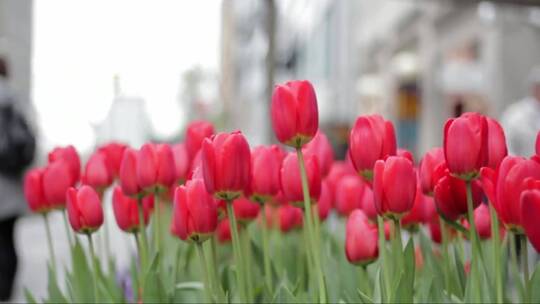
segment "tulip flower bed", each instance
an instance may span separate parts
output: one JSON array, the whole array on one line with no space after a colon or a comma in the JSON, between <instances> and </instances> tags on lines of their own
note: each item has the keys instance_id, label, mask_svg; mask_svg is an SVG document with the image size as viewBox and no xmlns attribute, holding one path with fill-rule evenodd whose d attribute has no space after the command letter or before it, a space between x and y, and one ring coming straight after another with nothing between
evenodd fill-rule
<instances>
[{"instance_id":1,"label":"tulip flower bed","mask_svg":"<svg viewBox=\"0 0 540 304\"><path fill-rule=\"evenodd\" d=\"M438 302L540 302L540 264L528 263L528 244L540 251L540 141L536 140L536 156L507 156L504 132L496 120L476 113L468 113L445 122L443 146L429 151L416 163L411 153L397 148L393 124L379 115L359 116L351 130L346 160L335 160L329 140L319 129L316 93L309 81L293 81L276 87L272 98L271 115L275 136L284 146L273 145L251 148L241 132L217 133L209 122L192 122L187 129L184 143L173 145L147 143L137 150L117 143L102 146L93 153L82 170L78 154L73 147L57 148L49 154L49 163L43 168L32 169L25 176L24 190L30 208L43 216L50 249L48 295L43 302L233 302L317 302L321 303ZM120 269L107 248L99 259L94 244L96 238L110 243L108 231L115 226L125 232L125 238L132 238L134 257L128 257L130 269ZM48 219L51 212L63 213L71 251L71 265L56 265ZM112 204L116 224L104 221L104 204ZM59 269L66 269L65 282L58 282ZM27 301L37 302L31 291L26 289ZM112 202L103 198L106 191L112 191Z\"/></svg>"}]
</instances>

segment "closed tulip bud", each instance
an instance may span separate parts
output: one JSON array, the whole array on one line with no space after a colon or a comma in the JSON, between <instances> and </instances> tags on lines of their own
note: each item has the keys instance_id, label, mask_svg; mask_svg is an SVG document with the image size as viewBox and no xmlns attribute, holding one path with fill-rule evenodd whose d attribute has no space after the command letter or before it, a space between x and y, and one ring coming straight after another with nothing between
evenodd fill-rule
<instances>
[{"instance_id":1,"label":"closed tulip bud","mask_svg":"<svg viewBox=\"0 0 540 304\"><path fill-rule=\"evenodd\" d=\"M120 229L126 232L138 232L140 224L139 217L138 200L127 196L122 192L121 187L117 186L114 190L113 195L113 209L116 221ZM145 227L149 221L149 216L154 204L154 199L153 195L148 195L142 199L142 203L144 222Z\"/></svg>"},{"instance_id":2,"label":"closed tulip bud","mask_svg":"<svg viewBox=\"0 0 540 304\"><path fill-rule=\"evenodd\" d=\"M378 238L377 229L371 225L370 225L366 216L362 211L357 209L352 212L348 218L346 226L346 230L345 251L348 261L353 264L360 265L366 265L374 261L378 258Z\"/></svg>"},{"instance_id":3,"label":"closed tulip bud","mask_svg":"<svg viewBox=\"0 0 540 304\"><path fill-rule=\"evenodd\" d=\"M540 217L540 180L529 180L527 184L528 184L527 189L523 191L520 198L521 204L521 208L522 224L526 235L533 246L537 252L540 252L540 225L538 225L538 220Z\"/></svg>"},{"instance_id":4,"label":"closed tulip bud","mask_svg":"<svg viewBox=\"0 0 540 304\"><path fill-rule=\"evenodd\" d=\"M426 206L425 195L423 194L419 181L417 184L417 189L413 206L409 213L408 213L402 218L401 223L402 226L408 229L416 229L419 224L426 222Z\"/></svg>"},{"instance_id":5,"label":"closed tulip bud","mask_svg":"<svg viewBox=\"0 0 540 304\"><path fill-rule=\"evenodd\" d=\"M507 229L518 233L522 233L523 229L521 221L521 213L520 198L522 193L527 187L527 179L540 179L540 163L533 160L512 156L506 156L503 160L496 171L486 167L482 169L482 185L486 194L496 210L499 217Z\"/></svg>"},{"instance_id":6,"label":"closed tulip bud","mask_svg":"<svg viewBox=\"0 0 540 304\"><path fill-rule=\"evenodd\" d=\"M251 153L251 182L250 191L252 199L261 203L263 203L269 200L279 192L281 187L280 176L281 164L284 156L282 151L276 144L271 146L260 146L254 149Z\"/></svg>"},{"instance_id":7,"label":"closed tulip bud","mask_svg":"<svg viewBox=\"0 0 540 304\"><path fill-rule=\"evenodd\" d=\"M303 214L302 209L293 206L288 204L278 207L278 213L279 225L280 229L283 233L287 233L293 229L302 227L303 223Z\"/></svg>"},{"instance_id":8,"label":"closed tulip bud","mask_svg":"<svg viewBox=\"0 0 540 304\"><path fill-rule=\"evenodd\" d=\"M206 121L192 121L188 126L186 130L185 139L185 144L186 148L190 161L194 159L198 151L201 149L204 138L209 138L215 133L214 128L212 124Z\"/></svg>"},{"instance_id":9,"label":"closed tulip bud","mask_svg":"<svg viewBox=\"0 0 540 304\"><path fill-rule=\"evenodd\" d=\"M312 154L316 156L318 161L322 177L326 177L331 169L334 158L334 154L332 146L330 142L324 133L319 130L313 139L309 143L304 146L303 151L304 154Z\"/></svg>"},{"instance_id":10,"label":"closed tulip bud","mask_svg":"<svg viewBox=\"0 0 540 304\"><path fill-rule=\"evenodd\" d=\"M330 171L325 179L328 183L329 188L332 194L332 207L335 203L335 195L337 186L341 178L345 176L350 175L356 176L358 174L354 170L354 168L343 161L335 161L332 165Z\"/></svg>"},{"instance_id":11,"label":"closed tulip bud","mask_svg":"<svg viewBox=\"0 0 540 304\"><path fill-rule=\"evenodd\" d=\"M440 214L441 214L450 220L456 220L462 216L466 215L468 211L467 205L466 182L461 179L455 177L446 169L442 178L440 178L435 187L434 192L434 198ZM478 181L472 181L471 187L472 191L473 208L475 208L482 202L482 190Z\"/></svg>"},{"instance_id":12,"label":"closed tulip bud","mask_svg":"<svg viewBox=\"0 0 540 304\"><path fill-rule=\"evenodd\" d=\"M156 145L152 144L144 144L141 148L138 154L137 161L137 181L141 188L150 192L154 192L155 188L161 191L173 184L175 180L175 166L174 157L170 146L166 144L160 144Z\"/></svg>"},{"instance_id":13,"label":"closed tulip bud","mask_svg":"<svg viewBox=\"0 0 540 304\"><path fill-rule=\"evenodd\" d=\"M216 232L218 242L222 244L231 242L232 238L231 231L230 223L228 218L223 218L218 224Z\"/></svg>"},{"instance_id":14,"label":"closed tulip bud","mask_svg":"<svg viewBox=\"0 0 540 304\"><path fill-rule=\"evenodd\" d=\"M111 185L113 181L113 177L110 172L107 165L105 154L98 152L91 156L86 164L85 169L82 180L84 184L88 185L94 188L98 193L102 194L105 189Z\"/></svg>"},{"instance_id":15,"label":"closed tulip bud","mask_svg":"<svg viewBox=\"0 0 540 304\"><path fill-rule=\"evenodd\" d=\"M336 189L336 203L335 207L338 213L343 216L347 217L353 211L362 207L362 200L364 192L366 187L360 177L351 175L343 177L339 182Z\"/></svg>"},{"instance_id":16,"label":"closed tulip bud","mask_svg":"<svg viewBox=\"0 0 540 304\"><path fill-rule=\"evenodd\" d=\"M378 213L375 205L374 196L372 189L370 187L366 186L363 193L361 201L361 208L364 213L372 222L376 222L377 217Z\"/></svg>"},{"instance_id":17,"label":"closed tulip bud","mask_svg":"<svg viewBox=\"0 0 540 304\"><path fill-rule=\"evenodd\" d=\"M429 230L432 241L438 244L442 243L441 242L442 238L440 227L439 215L437 211L436 205L433 198L429 196L425 196L426 200L425 201L425 209L426 225Z\"/></svg>"},{"instance_id":18,"label":"closed tulip bud","mask_svg":"<svg viewBox=\"0 0 540 304\"><path fill-rule=\"evenodd\" d=\"M445 162L444 153L442 148L438 147L430 150L425 154L419 165L419 170L420 180L423 192L427 195L433 195L434 188L437 181L433 174L437 167Z\"/></svg>"},{"instance_id":19,"label":"closed tulip bud","mask_svg":"<svg viewBox=\"0 0 540 304\"><path fill-rule=\"evenodd\" d=\"M389 156L396 155L396 139L393 124L389 121L384 120L383 116L377 115L359 116L350 132L349 143L349 155L356 170L366 181L370 182L373 177L373 168L377 160L383 160Z\"/></svg>"},{"instance_id":20,"label":"closed tulip bud","mask_svg":"<svg viewBox=\"0 0 540 304\"><path fill-rule=\"evenodd\" d=\"M447 120L444 127L444 152L447 165L451 173L463 179L468 180L476 178L481 167L488 165L488 124L485 117L477 113L463 113L460 117Z\"/></svg>"},{"instance_id":21,"label":"closed tulip bud","mask_svg":"<svg viewBox=\"0 0 540 304\"><path fill-rule=\"evenodd\" d=\"M197 179L188 181L185 185L176 188L174 200L173 220L173 232L181 239L187 241L202 242L210 238L215 231L217 227L218 216L216 203L210 194L206 191L203 180Z\"/></svg>"},{"instance_id":22,"label":"closed tulip bud","mask_svg":"<svg viewBox=\"0 0 540 304\"><path fill-rule=\"evenodd\" d=\"M485 204L480 204L474 211L474 220L478 234L481 239L487 239L491 238L491 220L490 216L489 207ZM464 220L464 227L468 229L470 226L468 222Z\"/></svg>"},{"instance_id":23,"label":"closed tulip bud","mask_svg":"<svg viewBox=\"0 0 540 304\"><path fill-rule=\"evenodd\" d=\"M91 186L83 185L80 189L70 188L66 191L67 209L69 221L74 231L84 234L88 234L93 232L99 228L103 223L103 212L100 199L97 193Z\"/></svg>"},{"instance_id":24,"label":"closed tulip bud","mask_svg":"<svg viewBox=\"0 0 540 304\"><path fill-rule=\"evenodd\" d=\"M69 169L70 183L71 186L75 186L78 181L80 177L81 165L79 156L76 150L73 146L69 146L65 147L58 147L54 149L49 153L48 157L49 163L64 160L67 164Z\"/></svg>"},{"instance_id":25,"label":"closed tulip bud","mask_svg":"<svg viewBox=\"0 0 540 304\"><path fill-rule=\"evenodd\" d=\"M311 140L315 135L318 129L318 111L317 100L314 88L309 81L304 80L302 81L291 81L281 85L276 85L273 92L271 106L271 114L272 126L278 140L282 143L296 148L300 148Z\"/></svg>"},{"instance_id":26,"label":"closed tulip bud","mask_svg":"<svg viewBox=\"0 0 540 304\"><path fill-rule=\"evenodd\" d=\"M402 157L392 156L385 161L381 160L377 161L374 168L373 187L375 202L378 214L392 218L399 218L412 209L414 203L416 192L416 174L413 165L408 159Z\"/></svg>"},{"instance_id":27,"label":"closed tulip bud","mask_svg":"<svg viewBox=\"0 0 540 304\"><path fill-rule=\"evenodd\" d=\"M28 171L25 175L24 180L24 194L29 207L33 212L42 213L50 211L51 207L47 202L45 198L43 186L43 176L44 170L37 168Z\"/></svg>"},{"instance_id":28,"label":"closed tulip bud","mask_svg":"<svg viewBox=\"0 0 540 304\"><path fill-rule=\"evenodd\" d=\"M321 184L321 193L319 199L317 203L317 212L320 220L323 221L327 218L329 214L332 207L332 202L333 198L332 195L332 191L331 191L327 181L323 180Z\"/></svg>"},{"instance_id":29,"label":"closed tulip bud","mask_svg":"<svg viewBox=\"0 0 540 304\"><path fill-rule=\"evenodd\" d=\"M251 201L244 197L239 197L233 201L233 209L236 217L239 222L243 223L247 223L257 218L260 210L260 205Z\"/></svg>"},{"instance_id":30,"label":"closed tulip bud","mask_svg":"<svg viewBox=\"0 0 540 304\"><path fill-rule=\"evenodd\" d=\"M240 131L229 133L219 133L212 137L204 140L202 148L202 163L205 186L208 191L218 198L230 201L237 198L249 189L251 180L251 155L248 142Z\"/></svg>"},{"instance_id":31,"label":"closed tulip bud","mask_svg":"<svg viewBox=\"0 0 540 304\"><path fill-rule=\"evenodd\" d=\"M47 165L43 174L43 190L46 202L54 208L64 208L66 203L66 192L68 188L72 186L72 180L70 174L70 170L68 164L64 161L60 160L54 162Z\"/></svg>"},{"instance_id":32,"label":"closed tulip bud","mask_svg":"<svg viewBox=\"0 0 540 304\"><path fill-rule=\"evenodd\" d=\"M97 150L105 155L107 165L110 175L114 178L118 177L121 163L124 151L127 146L123 144L115 142L112 142L102 146Z\"/></svg>"},{"instance_id":33,"label":"closed tulip bud","mask_svg":"<svg viewBox=\"0 0 540 304\"><path fill-rule=\"evenodd\" d=\"M175 171L175 178L176 182L181 184L185 182L188 178L189 171L190 167L190 163L189 156L185 144L181 143L172 146L172 151L174 159Z\"/></svg>"},{"instance_id":34,"label":"closed tulip bud","mask_svg":"<svg viewBox=\"0 0 540 304\"><path fill-rule=\"evenodd\" d=\"M286 200L293 204L301 206L304 198L303 195L301 178L298 160L296 153L289 153L283 161L281 171L281 182L283 194ZM305 160L305 165L307 176L309 191L312 203L317 201L320 195L321 189L321 178L318 165L318 162L315 156L311 155L306 155Z\"/></svg>"},{"instance_id":35,"label":"closed tulip bud","mask_svg":"<svg viewBox=\"0 0 540 304\"><path fill-rule=\"evenodd\" d=\"M488 157L486 166L487 166L495 170L502 160L507 154L507 148L504 131L500 124L495 120L489 117L486 117L488 129L488 148L487 155Z\"/></svg>"},{"instance_id":36,"label":"closed tulip bud","mask_svg":"<svg viewBox=\"0 0 540 304\"><path fill-rule=\"evenodd\" d=\"M400 156L409 159L414 165L414 159L413 155L409 150L401 148L399 148L398 150L397 148L396 156Z\"/></svg>"},{"instance_id":37,"label":"closed tulip bud","mask_svg":"<svg viewBox=\"0 0 540 304\"><path fill-rule=\"evenodd\" d=\"M126 148L124 152L121 163L119 174L120 183L123 193L129 196L136 196L141 194L142 190L137 180L137 151L130 148Z\"/></svg>"}]
</instances>

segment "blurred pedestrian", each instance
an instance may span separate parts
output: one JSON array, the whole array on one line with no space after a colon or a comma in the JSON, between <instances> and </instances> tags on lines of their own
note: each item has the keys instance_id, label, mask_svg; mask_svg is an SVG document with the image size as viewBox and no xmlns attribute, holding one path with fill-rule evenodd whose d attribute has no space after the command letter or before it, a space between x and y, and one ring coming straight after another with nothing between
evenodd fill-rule
<instances>
[{"instance_id":1,"label":"blurred pedestrian","mask_svg":"<svg viewBox=\"0 0 540 304\"><path fill-rule=\"evenodd\" d=\"M8 82L10 74L7 61L0 57L0 191L1 195L0 200L0 301L8 301L11 296L17 268L17 255L14 240L14 230L16 219L25 209L26 205L23 200L22 185L22 176L26 167L32 162L35 150L35 138L19 108L15 96L9 88Z\"/></svg>"},{"instance_id":2,"label":"blurred pedestrian","mask_svg":"<svg viewBox=\"0 0 540 304\"><path fill-rule=\"evenodd\" d=\"M536 67L530 72L528 80L530 91L530 95L511 105L505 110L501 118L501 122L505 131L508 149L509 154L525 156L530 156L534 154L535 148L535 139L537 134L540 129L540 67Z\"/></svg>"}]
</instances>

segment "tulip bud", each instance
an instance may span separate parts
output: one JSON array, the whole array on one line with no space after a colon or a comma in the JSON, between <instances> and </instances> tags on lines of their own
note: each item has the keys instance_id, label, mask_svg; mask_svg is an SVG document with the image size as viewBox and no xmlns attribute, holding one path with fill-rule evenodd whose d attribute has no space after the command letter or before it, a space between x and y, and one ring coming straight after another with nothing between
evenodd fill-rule
<instances>
[{"instance_id":1,"label":"tulip bud","mask_svg":"<svg viewBox=\"0 0 540 304\"><path fill-rule=\"evenodd\" d=\"M99 152L104 154L106 159L107 166L109 173L113 178L118 177L120 168L121 162L126 145L114 142L101 146L98 150Z\"/></svg>"},{"instance_id":2,"label":"tulip bud","mask_svg":"<svg viewBox=\"0 0 540 304\"><path fill-rule=\"evenodd\" d=\"M190 166L189 154L188 156L186 145L182 143L171 146L174 159L175 169L175 178L176 182L181 184L185 182L188 178Z\"/></svg>"},{"instance_id":3,"label":"tulip bud","mask_svg":"<svg viewBox=\"0 0 540 304\"><path fill-rule=\"evenodd\" d=\"M490 168L483 168L481 172L482 178L482 184L486 194L496 210L499 217L507 229L518 233L522 233L523 229L521 221L521 213L520 198L522 193L527 187L526 179L540 179L540 163L532 160L513 156L506 156L495 171Z\"/></svg>"},{"instance_id":4,"label":"tulip bud","mask_svg":"<svg viewBox=\"0 0 540 304\"><path fill-rule=\"evenodd\" d=\"M85 185L78 189L73 188L69 188L66 193L67 209L69 221L74 231L83 234L89 234L97 230L103 223L103 211L99 197L95 190L89 186Z\"/></svg>"},{"instance_id":5,"label":"tulip bud","mask_svg":"<svg viewBox=\"0 0 540 304\"><path fill-rule=\"evenodd\" d=\"M173 223L173 232L181 239L185 241L203 242L212 236L217 227L218 216L216 204L210 194L206 191L203 180L198 179L188 181L185 185L177 187L174 198Z\"/></svg>"},{"instance_id":6,"label":"tulip bud","mask_svg":"<svg viewBox=\"0 0 540 304\"><path fill-rule=\"evenodd\" d=\"M85 169L82 180L84 184L88 185L94 188L98 193L102 194L106 188L110 186L113 181L113 177L110 172L107 166L105 155L103 153L97 152L91 156L86 164Z\"/></svg>"},{"instance_id":7,"label":"tulip bud","mask_svg":"<svg viewBox=\"0 0 540 304\"><path fill-rule=\"evenodd\" d=\"M487 155L488 157L486 166L487 166L495 170L502 160L507 154L507 148L506 144L504 131L500 124L495 120L489 117L486 117L487 124L488 130L488 148Z\"/></svg>"},{"instance_id":8,"label":"tulip bud","mask_svg":"<svg viewBox=\"0 0 540 304\"><path fill-rule=\"evenodd\" d=\"M338 184L341 178L345 176L350 175L356 176L357 174L352 166L348 165L346 162L340 161L335 161L332 165L330 171L325 179L328 183L329 188L331 192L332 200L332 207L335 202L335 195Z\"/></svg>"},{"instance_id":9,"label":"tulip bud","mask_svg":"<svg viewBox=\"0 0 540 304\"><path fill-rule=\"evenodd\" d=\"M417 182L417 189L413 206L409 213L408 213L402 218L401 223L402 226L408 229L416 229L418 225L423 223L427 221L426 216L426 207L425 196L422 191L421 186L419 182Z\"/></svg>"},{"instance_id":10,"label":"tulip bud","mask_svg":"<svg viewBox=\"0 0 540 304\"><path fill-rule=\"evenodd\" d=\"M170 146L166 144L161 144L157 145L151 144L144 144L141 148L137 156L137 181L140 187L150 192L154 192L156 186L158 190L162 191L173 184L175 179L175 166L174 157Z\"/></svg>"},{"instance_id":11,"label":"tulip bud","mask_svg":"<svg viewBox=\"0 0 540 304\"><path fill-rule=\"evenodd\" d=\"M254 149L251 153L251 185L250 190L252 199L262 203L267 201L281 190L280 177L281 164L284 157L283 152L276 144L272 146L260 146Z\"/></svg>"},{"instance_id":12,"label":"tulip bud","mask_svg":"<svg viewBox=\"0 0 540 304\"><path fill-rule=\"evenodd\" d=\"M120 186L114 188L113 197L113 209L116 221L120 229L127 232L138 232L140 223L139 218L138 200L125 195L122 191ZM148 225L149 220L149 216L154 204L154 199L153 195L148 195L142 199L142 203L144 222L144 226Z\"/></svg>"},{"instance_id":13,"label":"tulip bud","mask_svg":"<svg viewBox=\"0 0 540 304\"><path fill-rule=\"evenodd\" d=\"M528 238L531 243L538 253L540 250L540 225L538 225L538 220L540 217L540 180L534 180L536 181L529 180L527 190L523 191L520 198L521 204L521 211L522 221L523 227Z\"/></svg>"},{"instance_id":14,"label":"tulip bud","mask_svg":"<svg viewBox=\"0 0 540 304\"><path fill-rule=\"evenodd\" d=\"M369 264L378 258L378 239L377 228L370 225L366 216L362 211L357 209L352 212L348 218L346 226L346 231L345 250L348 261L353 264L364 265Z\"/></svg>"},{"instance_id":15,"label":"tulip bud","mask_svg":"<svg viewBox=\"0 0 540 304\"><path fill-rule=\"evenodd\" d=\"M51 207L47 202L45 198L43 186L43 176L44 170L37 168L28 171L25 175L24 180L24 194L29 207L34 212L41 213L45 213L49 211Z\"/></svg>"},{"instance_id":16,"label":"tulip bud","mask_svg":"<svg viewBox=\"0 0 540 304\"><path fill-rule=\"evenodd\" d=\"M142 190L138 183L137 178L137 152L130 148L126 148L123 155L120 168L119 175L121 188L123 193L129 196L135 196L141 194Z\"/></svg>"},{"instance_id":17,"label":"tulip bud","mask_svg":"<svg viewBox=\"0 0 540 304\"><path fill-rule=\"evenodd\" d=\"M332 193L329 186L327 181L325 179L321 184L321 193L319 199L317 203L317 211L320 221L324 221L328 216L332 207L332 199L333 201Z\"/></svg>"},{"instance_id":18,"label":"tulip bud","mask_svg":"<svg viewBox=\"0 0 540 304\"><path fill-rule=\"evenodd\" d=\"M420 163L419 167L420 183L421 181L422 191L427 195L432 195L435 185L437 181L433 175L436 168L440 165L445 162L444 153L442 148L437 147L430 150L426 153Z\"/></svg>"},{"instance_id":19,"label":"tulip bud","mask_svg":"<svg viewBox=\"0 0 540 304\"><path fill-rule=\"evenodd\" d=\"M344 216L348 216L352 212L357 209L361 209L362 198L366 187L360 177L351 175L343 177L339 182L337 186L336 193L336 209L340 215Z\"/></svg>"},{"instance_id":20,"label":"tulip bud","mask_svg":"<svg viewBox=\"0 0 540 304\"><path fill-rule=\"evenodd\" d=\"M463 113L460 117L447 120L444 127L444 152L447 165L451 173L463 179L468 180L476 178L481 167L488 165L488 124L485 117L477 113Z\"/></svg>"},{"instance_id":21,"label":"tulip bud","mask_svg":"<svg viewBox=\"0 0 540 304\"><path fill-rule=\"evenodd\" d=\"M378 213L375 205L374 196L372 189L370 187L366 186L363 193L361 201L361 208L364 213L368 218L370 220L375 223L376 222Z\"/></svg>"},{"instance_id":22,"label":"tulip bud","mask_svg":"<svg viewBox=\"0 0 540 304\"><path fill-rule=\"evenodd\" d=\"M281 182L283 194L286 200L296 205L303 206L302 202L304 198L303 194L300 170L297 155L296 153L289 153L283 161L281 169ZM317 201L320 195L321 187L321 178L317 159L312 155L307 155L305 158L305 167L307 175L308 185L311 201L313 202Z\"/></svg>"},{"instance_id":23,"label":"tulip bud","mask_svg":"<svg viewBox=\"0 0 540 304\"><path fill-rule=\"evenodd\" d=\"M69 172L70 182L70 186L74 186L79 181L81 168L79 155L73 146L68 146L66 147L58 147L49 153L48 157L49 163L51 163L62 160L66 162L68 166Z\"/></svg>"},{"instance_id":24,"label":"tulip bud","mask_svg":"<svg viewBox=\"0 0 540 304\"><path fill-rule=\"evenodd\" d=\"M322 177L326 177L330 170L334 159L334 154L331 143L323 132L319 130L311 141L304 146L303 151L304 154L311 154L315 155L318 161Z\"/></svg>"},{"instance_id":25,"label":"tulip bud","mask_svg":"<svg viewBox=\"0 0 540 304\"><path fill-rule=\"evenodd\" d=\"M350 132L349 143L349 155L357 172L359 172L366 181L371 182L373 175L373 169L376 161L384 159L389 156L396 155L396 139L393 124L389 121L384 120L383 116L377 115L359 116Z\"/></svg>"},{"instance_id":26,"label":"tulip bud","mask_svg":"<svg viewBox=\"0 0 540 304\"><path fill-rule=\"evenodd\" d=\"M49 164L45 168L42 179L44 196L49 205L54 208L64 208L66 203L66 191L72 184L72 179L70 175L70 170L68 165L65 161L59 160Z\"/></svg>"},{"instance_id":27,"label":"tulip bud","mask_svg":"<svg viewBox=\"0 0 540 304\"><path fill-rule=\"evenodd\" d=\"M192 121L188 126L186 130L185 139L185 144L189 159L191 161L194 159L197 153L201 148L204 139L211 137L214 133L214 128L212 124L206 121Z\"/></svg>"},{"instance_id":28,"label":"tulip bud","mask_svg":"<svg viewBox=\"0 0 540 304\"><path fill-rule=\"evenodd\" d=\"M373 189L376 207L379 215L386 216L392 218L399 218L413 207L416 193L416 175L412 163L407 159L402 157L392 156L385 161L379 159L375 164L373 182Z\"/></svg>"},{"instance_id":29,"label":"tulip bud","mask_svg":"<svg viewBox=\"0 0 540 304\"><path fill-rule=\"evenodd\" d=\"M491 238L491 221L489 207L485 204L480 204L474 211L473 216L474 214L474 220L478 234L481 239L487 239ZM470 226L467 220L464 223L464 227L468 229Z\"/></svg>"},{"instance_id":30,"label":"tulip bud","mask_svg":"<svg viewBox=\"0 0 540 304\"><path fill-rule=\"evenodd\" d=\"M398 150L397 148L396 156L400 156L409 159L413 164L414 166L414 159L413 155L409 150L401 148L399 148Z\"/></svg>"},{"instance_id":31,"label":"tulip bud","mask_svg":"<svg viewBox=\"0 0 540 304\"><path fill-rule=\"evenodd\" d=\"M233 201L233 209L237 220L242 223L247 223L257 218L260 210L260 205L251 201L244 197L239 197Z\"/></svg>"},{"instance_id":32,"label":"tulip bud","mask_svg":"<svg viewBox=\"0 0 540 304\"><path fill-rule=\"evenodd\" d=\"M279 226L281 231L285 234L295 228L300 228L303 224L303 214L302 209L293 206L288 204L281 206L278 209Z\"/></svg>"},{"instance_id":33,"label":"tulip bud","mask_svg":"<svg viewBox=\"0 0 540 304\"><path fill-rule=\"evenodd\" d=\"M272 126L278 140L282 143L296 148L300 148L311 140L315 135L318 129L318 115L317 100L314 88L309 81L304 80L302 81L291 81L281 85L276 85L272 96L271 109L271 114Z\"/></svg>"},{"instance_id":34,"label":"tulip bud","mask_svg":"<svg viewBox=\"0 0 540 304\"><path fill-rule=\"evenodd\" d=\"M221 244L228 243L232 240L231 229L230 225L229 220L228 218L223 218L218 224L216 233L217 237L217 239Z\"/></svg>"}]
</instances>

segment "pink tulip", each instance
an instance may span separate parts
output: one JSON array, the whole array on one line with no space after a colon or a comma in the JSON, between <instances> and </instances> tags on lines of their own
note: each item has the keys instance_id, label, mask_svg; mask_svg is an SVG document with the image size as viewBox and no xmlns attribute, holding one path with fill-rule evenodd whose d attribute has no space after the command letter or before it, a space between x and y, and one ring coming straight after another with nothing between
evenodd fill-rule
<instances>
[{"instance_id":1,"label":"pink tulip","mask_svg":"<svg viewBox=\"0 0 540 304\"><path fill-rule=\"evenodd\" d=\"M95 190L89 186L85 185L78 189L73 188L69 188L66 193L67 209L69 221L74 231L84 234L88 234L97 230L103 223L103 212L100 199Z\"/></svg>"},{"instance_id":2,"label":"pink tulip","mask_svg":"<svg viewBox=\"0 0 540 304\"><path fill-rule=\"evenodd\" d=\"M318 160L322 178L326 177L330 170L332 166L334 159L334 154L332 146L330 142L324 133L319 130L313 139L308 143L304 146L303 150L304 154L312 154L316 156Z\"/></svg>"},{"instance_id":3,"label":"pink tulip","mask_svg":"<svg viewBox=\"0 0 540 304\"><path fill-rule=\"evenodd\" d=\"M411 209L414 203L416 192L416 175L412 163L406 158L395 156L389 156L386 161L380 160L377 161L374 168L373 189L376 207L379 215L394 217L400 217Z\"/></svg>"},{"instance_id":4,"label":"pink tulip","mask_svg":"<svg viewBox=\"0 0 540 304\"><path fill-rule=\"evenodd\" d=\"M378 255L378 238L377 229L369 224L368 219L362 210L357 209L352 212L348 218L346 228L345 250L348 261L353 264L367 265L377 259Z\"/></svg>"},{"instance_id":5,"label":"pink tulip","mask_svg":"<svg viewBox=\"0 0 540 304\"><path fill-rule=\"evenodd\" d=\"M296 205L303 206L303 202L304 198L303 193L299 165L297 155L296 153L289 153L283 161L281 171L281 182L284 198L289 202ZM307 155L305 158L305 164L309 191L312 202L316 202L320 196L321 188L321 178L318 165L318 162L315 156L311 155Z\"/></svg>"},{"instance_id":6,"label":"pink tulip","mask_svg":"<svg viewBox=\"0 0 540 304\"><path fill-rule=\"evenodd\" d=\"M201 148L204 139L211 137L214 133L214 128L212 124L206 121L192 121L188 126L186 130L185 138L185 142L186 148L190 161L192 161L197 153Z\"/></svg>"},{"instance_id":7,"label":"pink tulip","mask_svg":"<svg viewBox=\"0 0 540 304\"><path fill-rule=\"evenodd\" d=\"M75 186L78 181L79 181L81 168L80 159L78 154L74 147L70 145L66 147L58 147L49 153L48 157L49 163L51 163L62 160L65 161L69 168L70 184L71 186Z\"/></svg>"}]
</instances>

